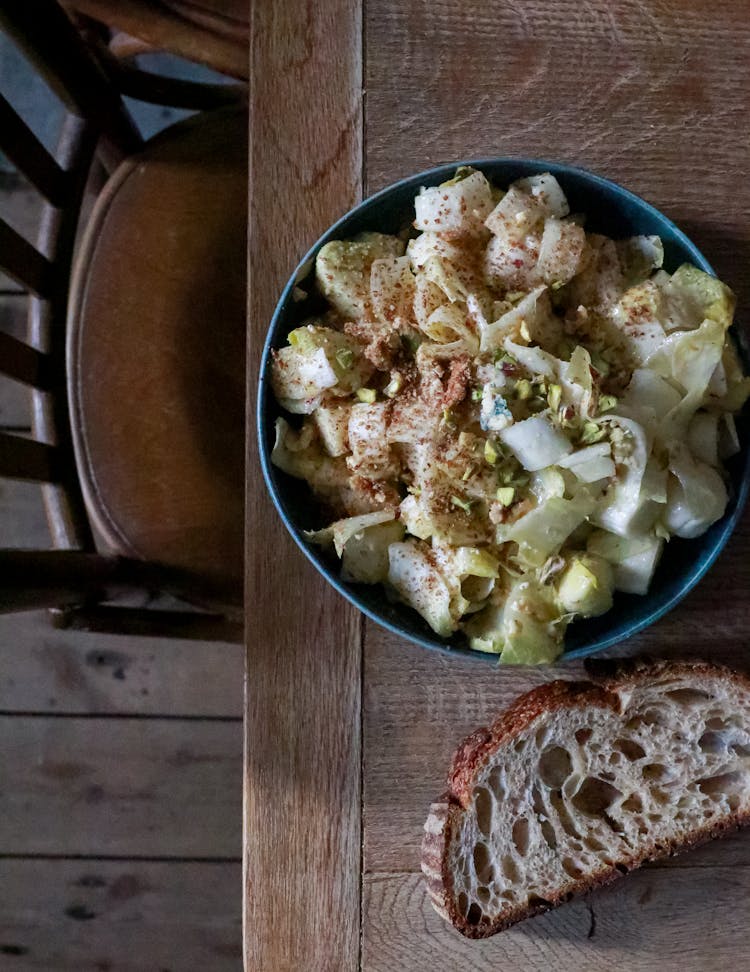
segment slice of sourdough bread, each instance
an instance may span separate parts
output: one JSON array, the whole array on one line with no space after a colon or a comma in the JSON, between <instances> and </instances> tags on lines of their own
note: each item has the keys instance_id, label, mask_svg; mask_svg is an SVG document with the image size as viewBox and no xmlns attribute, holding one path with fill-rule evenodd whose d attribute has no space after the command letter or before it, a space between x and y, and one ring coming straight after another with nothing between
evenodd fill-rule
<instances>
[{"instance_id":1,"label":"slice of sourdough bread","mask_svg":"<svg viewBox=\"0 0 750 972\"><path fill-rule=\"evenodd\" d=\"M750 678L707 663L642 663L602 666L592 682L551 682L522 696L491 726L470 735L455 754L447 793L430 808L422 848L422 868L435 909L468 938L482 938L612 880L646 861L673 854L750 822Z\"/></svg>"}]
</instances>

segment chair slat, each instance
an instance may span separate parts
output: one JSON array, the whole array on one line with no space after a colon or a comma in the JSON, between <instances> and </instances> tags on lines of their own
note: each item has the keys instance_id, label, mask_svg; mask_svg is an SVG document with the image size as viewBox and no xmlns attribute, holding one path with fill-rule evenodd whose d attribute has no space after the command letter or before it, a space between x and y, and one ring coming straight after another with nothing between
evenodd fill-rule
<instances>
[{"instance_id":1,"label":"chair slat","mask_svg":"<svg viewBox=\"0 0 750 972\"><path fill-rule=\"evenodd\" d=\"M124 95L149 103L199 111L208 110L238 103L247 97L247 87L241 83L213 84L166 77L134 67L130 64L117 62L113 57L109 69L119 88Z\"/></svg>"},{"instance_id":2,"label":"chair slat","mask_svg":"<svg viewBox=\"0 0 750 972\"><path fill-rule=\"evenodd\" d=\"M50 358L42 352L7 334L0 332L0 372L16 380L34 387L40 390L49 390L52 386L52 371Z\"/></svg>"},{"instance_id":3,"label":"chair slat","mask_svg":"<svg viewBox=\"0 0 750 972\"><path fill-rule=\"evenodd\" d=\"M88 604L52 610L52 619L55 627L71 630L127 635L177 638L204 641L222 641L239 643L243 641L244 627L241 623L232 621L221 615L194 611L174 611L144 608L124 607L113 605Z\"/></svg>"},{"instance_id":4,"label":"chair slat","mask_svg":"<svg viewBox=\"0 0 750 972\"><path fill-rule=\"evenodd\" d=\"M54 268L51 262L45 257L7 223L0 218L0 267L20 283L41 298L47 298L52 295L54 283Z\"/></svg>"},{"instance_id":5,"label":"chair slat","mask_svg":"<svg viewBox=\"0 0 750 972\"><path fill-rule=\"evenodd\" d=\"M63 466L57 448L48 444L8 433L0 433L0 475L8 478L50 483L60 481Z\"/></svg>"},{"instance_id":6,"label":"chair slat","mask_svg":"<svg viewBox=\"0 0 750 972\"><path fill-rule=\"evenodd\" d=\"M109 167L116 165L120 157L137 151L142 141L119 95L88 51L82 38L68 17L55 0L17 0L9 4L0 4L0 25L22 49L59 97L74 113L95 123L113 151L107 152Z\"/></svg>"},{"instance_id":7,"label":"chair slat","mask_svg":"<svg viewBox=\"0 0 750 972\"><path fill-rule=\"evenodd\" d=\"M68 179L67 174L58 164L4 97L0 96L0 144L4 153L52 205L59 207L65 204L67 196Z\"/></svg>"}]
</instances>

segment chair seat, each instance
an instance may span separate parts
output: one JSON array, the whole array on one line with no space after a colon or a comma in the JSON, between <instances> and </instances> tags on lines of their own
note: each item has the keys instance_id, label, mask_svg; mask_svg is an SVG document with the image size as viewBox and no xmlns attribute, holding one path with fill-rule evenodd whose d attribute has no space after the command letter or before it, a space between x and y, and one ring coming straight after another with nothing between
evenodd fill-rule
<instances>
[{"instance_id":1,"label":"chair seat","mask_svg":"<svg viewBox=\"0 0 750 972\"><path fill-rule=\"evenodd\" d=\"M115 172L97 201L76 261L68 325L68 389L76 457L89 516L103 546L111 552L165 565L185 575L183 595L210 603L239 604L242 599L244 511L244 368L246 300L247 116L243 110L229 109L193 117L166 130Z\"/></svg>"}]
</instances>

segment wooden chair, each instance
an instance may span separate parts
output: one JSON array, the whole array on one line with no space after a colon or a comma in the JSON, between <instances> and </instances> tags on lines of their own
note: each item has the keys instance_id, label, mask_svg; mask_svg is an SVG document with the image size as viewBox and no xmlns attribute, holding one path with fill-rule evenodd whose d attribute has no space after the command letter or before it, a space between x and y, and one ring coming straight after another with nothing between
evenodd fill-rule
<instances>
[{"instance_id":1,"label":"wooden chair","mask_svg":"<svg viewBox=\"0 0 750 972\"><path fill-rule=\"evenodd\" d=\"M0 97L0 148L46 200L36 247L0 219L0 267L30 293L27 342L0 332L0 373L32 388L32 438L0 433L0 476L41 484L53 547L46 551L0 550L0 610L54 606L57 623L87 629L239 639L243 573L244 403L247 160L245 86L206 85L162 79L146 92L149 100L202 110L144 143L124 106L115 80L122 78L97 26L86 24L85 38L54 0L0 6L0 23L68 108L56 156L49 153L4 98ZM156 610L105 603L117 596L147 591L166 592L207 610ZM79 225L83 198L99 158L110 174L84 229Z\"/></svg>"},{"instance_id":2,"label":"wooden chair","mask_svg":"<svg viewBox=\"0 0 750 972\"><path fill-rule=\"evenodd\" d=\"M164 50L205 65L219 72L241 79L247 79L249 63L248 51L250 6L248 0L63 0L64 7L105 23L114 29L113 48L119 58L149 48Z\"/></svg>"}]
</instances>

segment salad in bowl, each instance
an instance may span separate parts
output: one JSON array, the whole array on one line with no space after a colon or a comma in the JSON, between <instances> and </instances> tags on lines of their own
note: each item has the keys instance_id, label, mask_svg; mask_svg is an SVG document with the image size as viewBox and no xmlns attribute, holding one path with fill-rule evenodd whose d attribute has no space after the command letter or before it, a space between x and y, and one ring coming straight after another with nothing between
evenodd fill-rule
<instances>
[{"instance_id":1,"label":"salad in bowl","mask_svg":"<svg viewBox=\"0 0 750 972\"><path fill-rule=\"evenodd\" d=\"M441 640L463 633L471 648L516 663L549 663L561 653L568 624L609 612L616 591L645 595L669 539L699 537L724 515L729 497L722 463L740 449L734 418L750 392L730 336L735 297L722 281L687 262L666 273L662 241L654 234L615 239L587 230L586 213L573 212L556 177L545 171L500 187L469 166L415 195L413 224L397 234L366 231L324 243L314 260L317 307L271 355L271 387L282 413L276 420L271 462L281 471L307 483L324 515L324 526L306 531L306 542L332 551L345 582L382 586L383 596L416 610Z\"/></svg>"}]
</instances>

